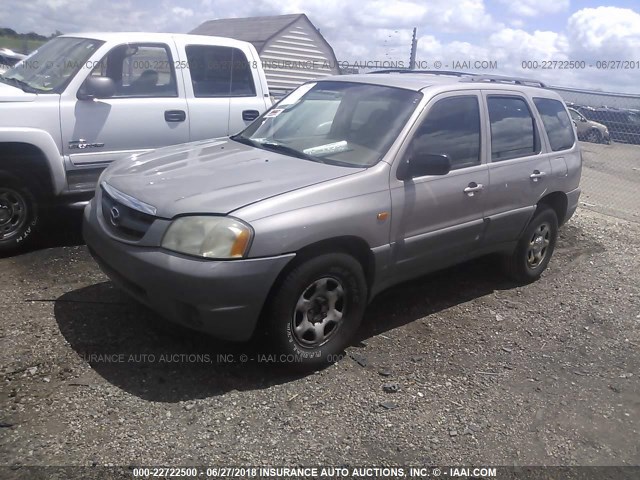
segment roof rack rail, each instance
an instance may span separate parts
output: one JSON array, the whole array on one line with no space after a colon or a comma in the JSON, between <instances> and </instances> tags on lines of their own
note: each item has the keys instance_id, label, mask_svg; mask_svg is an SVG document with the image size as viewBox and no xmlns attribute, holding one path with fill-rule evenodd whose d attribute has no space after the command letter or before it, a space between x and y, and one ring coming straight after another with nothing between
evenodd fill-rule
<instances>
[{"instance_id":1,"label":"roof rack rail","mask_svg":"<svg viewBox=\"0 0 640 480\"><path fill-rule=\"evenodd\" d=\"M367 73L374 74L401 73L402 74L425 74L461 77L461 81L514 84L526 86L537 86L543 88L547 88L547 84L538 80L528 78L493 75L455 71L443 70L421 70L401 69L386 69L369 72Z\"/></svg>"},{"instance_id":2,"label":"roof rack rail","mask_svg":"<svg viewBox=\"0 0 640 480\"><path fill-rule=\"evenodd\" d=\"M528 86L537 86L543 88L547 88L547 85L543 82L538 80L526 78L517 77L513 77L494 75L474 74L467 80L473 82L480 82L503 83L514 84Z\"/></svg>"},{"instance_id":3,"label":"roof rack rail","mask_svg":"<svg viewBox=\"0 0 640 480\"><path fill-rule=\"evenodd\" d=\"M408 74L424 74L441 75L463 77L471 76L475 76L478 74L455 71L441 70L421 70L403 69L397 68L399 69L386 69L369 72L367 73L374 74L401 73Z\"/></svg>"}]
</instances>

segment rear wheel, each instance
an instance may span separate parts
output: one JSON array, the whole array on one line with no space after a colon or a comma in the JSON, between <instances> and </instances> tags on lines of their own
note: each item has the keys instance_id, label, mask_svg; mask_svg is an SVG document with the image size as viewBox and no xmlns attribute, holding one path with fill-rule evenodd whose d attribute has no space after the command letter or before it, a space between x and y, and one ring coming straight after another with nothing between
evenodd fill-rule
<instances>
[{"instance_id":1,"label":"rear wheel","mask_svg":"<svg viewBox=\"0 0 640 480\"><path fill-rule=\"evenodd\" d=\"M558 220L554 210L546 206L540 206L522 235L513 253L505 259L505 268L508 275L514 280L520 283L529 283L538 279L547 267L554 250L558 233Z\"/></svg>"},{"instance_id":2,"label":"rear wheel","mask_svg":"<svg viewBox=\"0 0 640 480\"><path fill-rule=\"evenodd\" d=\"M37 204L33 195L27 186L15 177L0 174L0 253L10 253L16 251L31 240L39 223L38 218Z\"/></svg>"},{"instance_id":3,"label":"rear wheel","mask_svg":"<svg viewBox=\"0 0 640 480\"><path fill-rule=\"evenodd\" d=\"M272 343L279 355L278 360L299 368L312 368L334 362L353 336L361 322L367 302L367 287L362 267L356 259L344 253L329 253L307 260L289 272L275 294L268 311L268 333Z\"/></svg>"}]
</instances>

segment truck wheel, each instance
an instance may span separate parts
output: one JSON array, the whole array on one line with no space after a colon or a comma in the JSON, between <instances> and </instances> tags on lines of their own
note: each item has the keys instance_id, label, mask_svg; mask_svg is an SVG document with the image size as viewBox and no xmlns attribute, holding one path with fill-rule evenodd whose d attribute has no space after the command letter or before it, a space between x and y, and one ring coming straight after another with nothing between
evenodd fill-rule
<instances>
[{"instance_id":1,"label":"truck wheel","mask_svg":"<svg viewBox=\"0 0 640 480\"><path fill-rule=\"evenodd\" d=\"M38 217L37 204L34 197L27 187L19 180L13 177L0 174L0 253L8 253L16 251L31 240L39 223Z\"/></svg>"},{"instance_id":2,"label":"truck wheel","mask_svg":"<svg viewBox=\"0 0 640 480\"><path fill-rule=\"evenodd\" d=\"M513 253L505 259L505 270L509 277L519 283L529 283L538 279L546 268L554 251L558 233L558 220L554 210L546 206L540 206L524 231Z\"/></svg>"},{"instance_id":3,"label":"truck wheel","mask_svg":"<svg viewBox=\"0 0 640 480\"><path fill-rule=\"evenodd\" d=\"M321 255L306 261L289 272L276 292L268 310L267 329L271 342L277 353L276 362L289 364L291 368L305 369L318 367L335 362L358 328L362 319L367 302L367 285L361 264L352 256L342 253L331 253Z\"/></svg>"}]
</instances>

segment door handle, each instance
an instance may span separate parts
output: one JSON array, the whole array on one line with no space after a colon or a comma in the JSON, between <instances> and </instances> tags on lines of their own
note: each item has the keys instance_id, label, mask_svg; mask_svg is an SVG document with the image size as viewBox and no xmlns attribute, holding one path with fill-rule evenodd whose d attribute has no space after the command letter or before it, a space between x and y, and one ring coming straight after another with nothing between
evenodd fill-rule
<instances>
[{"instance_id":1,"label":"door handle","mask_svg":"<svg viewBox=\"0 0 640 480\"><path fill-rule=\"evenodd\" d=\"M546 174L545 172L541 172L538 170L534 170L532 174L530 175L530 179L531 179L535 182L536 182L546 176Z\"/></svg>"},{"instance_id":2,"label":"door handle","mask_svg":"<svg viewBox=\"0 0 640 480\"><path fill-rule=\"evenodd\" d=\"M468 184L468 186L464 189L464 193L465 193L470 197L474 197L475 193L480 191L485 187L481 184L478 184L474 182L472 182Z\"/></svg>"},{"instance_id":3,"label":"door handle","mask_svg":"<svg viewBox=\"0 0 640 480\"><path fill-rule=\"evenodd\" d=\"M259 111L257 110L244 110L242 113L242 119L245 121L252 121L259 117Z\"/></svg>"},{"instance_id":4,"label":"door handle","mask_svg":"<svg viewBox=\"0 0 640 480\"><path fill-rule=\"evenodd\" d=\"M182 110L169 110L164 112L164 115L165 121L170 122L182 122L186 120L186 112Z\"/></svg>"}]
</instances>

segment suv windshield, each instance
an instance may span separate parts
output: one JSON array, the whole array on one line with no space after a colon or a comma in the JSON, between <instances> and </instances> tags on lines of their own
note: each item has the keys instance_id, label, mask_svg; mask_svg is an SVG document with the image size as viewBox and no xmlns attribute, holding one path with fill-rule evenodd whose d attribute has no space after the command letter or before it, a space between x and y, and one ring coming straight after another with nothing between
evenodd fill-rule
<instances>
[{"instance_id":1,"label":"suv windshield","mask_svg":"<svg viewBox=\"0 0 640 480\"><path fill-rule=\"evenodd\" d=\"M67 37L58 37L46 43L28 57L20 62L0 76L0 81L14 85L25 90L40 93L60 93L67 84L100 46L104 42L96 40Z\"/></svg>"},{"instance_id":2,"label":"suv windshield","mask_svg":"<svg viewBox=\"0 0 640 480\"><path fill-rule=\"evenodd\" d=\"M640 114L634 112L630 112L628 116L628 119L629 123L640 126Z\"/></svg>"},{"instance_id":3,"label":"suv windshield","mask_svg":"<svg viewBox=\"0 0 640 480\"><path fill-rule=\"evenodd\" d=\"M422 97L421 92L383 86L336 81L325 81L303 85L282 100L252 124L243 132L232 139L285 154L322 162L353 167L368 167L377 163L385 154L416 107Z\"/></svg>"}]
</instances>

